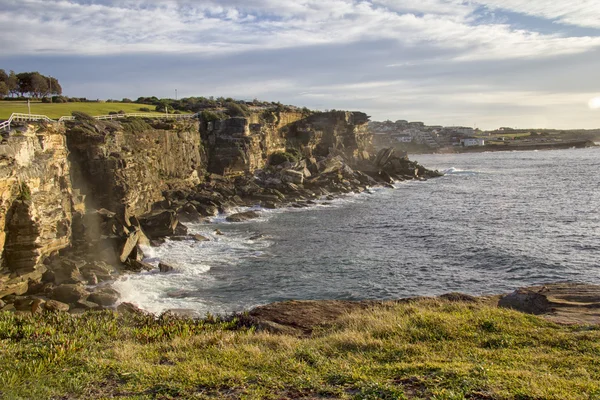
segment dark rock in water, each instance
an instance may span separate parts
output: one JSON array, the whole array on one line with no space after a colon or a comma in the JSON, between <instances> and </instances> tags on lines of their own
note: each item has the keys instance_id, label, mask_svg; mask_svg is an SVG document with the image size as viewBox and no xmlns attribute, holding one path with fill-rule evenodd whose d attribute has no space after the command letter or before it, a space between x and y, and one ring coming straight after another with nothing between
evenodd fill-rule
<instances>
[{"instance_id":1,"label":"dark rock in water","mask_svg":"<svg viewBox=\"0 0 600 400\"><path fill-rule=\"evenodd\" d=\"M174 235L179 236L184 236L188 234L188 228L184 225L180 223L178 223L174 232Z\"/></svg>"},{"instance_id":2,"label":"dark rock in water","mask_svg":"<svg viewBox=\"0 0 600 400\"><path fill-rule=\"evenodd\" d=\"M150 245L153 247L158 247L162 245L166 242L166 240L162 238L157 238L159 239L154 239L150 240Z\"/></svg>"},{"instance_id":3,"label":"dark rock in water","mask_svg":"<svg viewBox=\"0 0 600 400\"><path fill-rule=\"evenodd\" d=\"M215 232L216 235L221 235L219 236L225 235L218 229L216 229Z\"/></svg>"},{"instance_id":4,"label":"dark rock in water","mask_svg":"<svg viewBox=\"0 0 600 400\"><path fill-rule=\"evenodd\" d=\"M135 272L148 271L150 271L154 269L152 265L142 261L134 260L129 260L126 264L127 270Z\"/></svg>"},{"instance_id":5,"label":"dark rock in water","mask_svg":"<svg viewBox=\"0 0 600 400\"><path fill-rule=\"evenodd\" d=\"M59 301L53 300L49 300L44 303L43 308L48 311L55 312L65 312L69 310L70 306L67 304Z\"/></svg>"},{"instance_id":6,"label":"dark rock in water","mask_svg":"<svg viewBox=\"0 0 600 400\"><path fill-rule=\"evenodd\" d=\"M249 240L256 241L254 240L259 240L265 238L265 236L261 234L260 234L253 236L248 239Z\"/></svg>"},{"instance_id":7,"label":"dark rock in water","mask_svg":"<svg viewBox=\"0 0 600 400\"><path fill-rule=\"evenodd\" d=\"M171 298L184 298L191 297L192 292L186 290L180 289L182 290L177 290L169 292L166 295Z\"/></svg>"},{"instance_id":8,"label":"dark rock in water","mask_svg":"<svg viewBox=\"0 0 600 400\"><path fill-rule=\"evenodd\" d=\"M194 234L196 235L192 235L193 240L195 240L197 242L210 241L210 239L204 236L199 234Z\"/></svg>"},{"instance_id":9,"label":"dark rock in water","mask_svg":"<svg viewBox=\"0 0 600 400\"><path fill-rule=\"evenodd\" d=\"M201 221L202 217L194 204L190 203L186 203L185 205L180 208L177 212L178 220L185 223L196 223Z\"/></svg>"},{"instance_id":10,"label":"dark rock in water","mask_svg":"<svg viewBox=\"0 0 600 400\"><path fill-rule=\"evenodd\" d=\"M173 241L180 241L178 242L190 240L192 238L189 236L171 236L169 239Z\"/></svg>"},{"instance_id":11,"label":"dark rock in water","mask_svg":"<svg viewBox=\"0 0 600 400\"><path fill-rule=\"evenodd\" d=\"M75 284L61 284L55 288L52 292L50 297L55 300L65 303L74 303L80 300L84 299L89 296L89 292L81 285Z\"/></svg>"},{"instance_id":12,"label":"dark rock in water","mask_svg":"<svg viewBox=\"0 0 600 400\"><path fill-rule=\"evenodd\" d=\"M174 235L179 223L176 213L171 210L165 210L161 211L157 211L148 215L139 218L140 223L144 232L152 239L157 238Z\"/></svg>"},{"instance_id":13,"label":"dark rock in water","mask_svg":"<svg viewBox=\"0 0 600 400\"><path fill-rule=\"evenodd\" d=\"M121 251L119 255L119 260L123 263L128 259L136 247L142 235L141 231L139 229L135 229L129 233L125 239L123 244L121 246Z\"/></svg>"},{"instance_id":14,"label":"dark rock in water","mask_svg":"<svg viewBox=\"0 0 600 400\"><path fill-rule=\"evenodd\" d=\"M159 265L159 269L161 273L172 272L170 271L175 271L175 267L163 262L160 262Z\"/></svg>"},{"instance_id":15,"label":"dark rock in water","mask_svg":"<svg viewBox=\"0 0 600 400\"><path fill-rule=\"evenodd\" d=\"M268 201L262 203L262 206L267 209L276 209L281 207L281 204L278 202L272 202Z\"/></svg>"},{"instance_id":16,"label":"dark rock in water","mask_svg":"<svg viewBox=\"0 0 600 400\"><path fill-rule=\"evenodd\" d=\"M243 222L248 220L255 219L260 217L259 213L255 211L246 211L248 212L243 212L234 214L227 217L226 220L229 222Z\"/></svg>"}]
</instances>

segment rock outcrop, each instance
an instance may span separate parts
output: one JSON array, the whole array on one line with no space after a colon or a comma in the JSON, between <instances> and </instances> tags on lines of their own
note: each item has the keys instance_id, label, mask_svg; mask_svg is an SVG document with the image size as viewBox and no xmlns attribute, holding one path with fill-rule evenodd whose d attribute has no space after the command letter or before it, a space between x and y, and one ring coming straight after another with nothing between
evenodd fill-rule
<instances>
[{"instance_id":1,"label":"rock outcrop","mask_svg":"<svg viewBox=\"0 0 600 400\"><path fill-rule=\"evenodd\" d=\"M365 190L369 186L395 179L417 179L435 176L417 164L387 153L373 161L367 114L338 111L306 114L275 109L255 112L246 117L170 121L123 119L118 122L98 120L82 115L64 124L29 124L5 136L0 147L0 298L31 293L47 298L64 285L94 285L114 279L114 268L131 272L153 268L143 262L143 246L158 243L166 236L193 240L182 223L197 222L235 207L258 205L274 209L286 203L296 207L307 207L315 197ZM96 295L99 307L111 304L115 295ZM71 298L60 297L53 300L71 304L71 309L85 308ZM252 212L230 217L230 221L256 218ZM84 295L76 301L87 301Z\"/></svg>"},{"instance_id":2,"label":"rock outcrop","mask_svg":"<svg viewBox=\"0 0 600 400\"><path fill-rule=\"evenodd\" d=\"M71 186L70 165L67 159L68 153L64 127L52 125L36 125L25 126L4 139L0 146L0 298L10 294L24 294L28 288L28 281L39 281L46 268L43 263L46 257L70 245L73 213L83 211L82 196Z\"/></svg>"}]
</instances>

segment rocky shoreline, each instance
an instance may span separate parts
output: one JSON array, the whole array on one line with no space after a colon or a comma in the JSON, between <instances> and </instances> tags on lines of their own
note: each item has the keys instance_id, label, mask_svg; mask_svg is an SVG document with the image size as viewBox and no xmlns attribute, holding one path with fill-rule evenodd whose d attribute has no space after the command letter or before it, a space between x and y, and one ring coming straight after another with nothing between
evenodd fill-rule
<instances>
[{"instance_id":1,"label":"rocky shoreline","mask_svg":"<svg viewBox=\"0 0 600 400\"><path fill-rule=\"evenodd\" d=\"M2 172L15 182L3 189L4 229L0 236L4 248L0 281L0 310L17 312L66 311L75 314L115 307L119 302L119 293L110 286L120 275L156 269L144 261L143 247L161 245L165 239L207 241L205 236L188 234L186 223L198 223L240 207L310 207L318 198L326 201L347 193L361 193L375 187L405 180L424 180L442 175L394 153L393 149L384 149L375 154L369 153L369 139L364 130L365 120L361 113L336 113L309 117L278 115L275 123L256 124L252 119L234 118L217 123L202 120L196 125L153 126L137 121L122 126L81 118L63 131L47 126L25 126L21 134L9 136L0 152L6 154ZM241 222L261 216L256 210L227 215L228 222ZM25 164L31 171L25 175L16 167L24 148L28 152ZM59 204L64 213L47 218L33 213L47 213L55 207ZM306 144L301 151L287 151L291 143L298 145L298 137ZM170 272L174 267L162 262L158 265L159 272ZM55 147L43 145L51 137ZM124 309L135 310L134 305L122 305ZM43 245L42 238L48 238L49 245Z\"/></svg>"}]
</instances>

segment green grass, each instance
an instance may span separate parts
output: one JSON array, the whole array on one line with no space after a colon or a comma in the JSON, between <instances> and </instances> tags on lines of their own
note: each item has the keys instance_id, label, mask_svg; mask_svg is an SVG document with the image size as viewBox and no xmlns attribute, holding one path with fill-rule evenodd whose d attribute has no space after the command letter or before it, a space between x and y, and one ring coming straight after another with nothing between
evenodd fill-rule
<instances>
[{"instance_id":1,"label":"green grass","mask_svg":"<svg viewBox=\"0 0 600 400\"><path fill-rule=\"evenodd\" d=\"M153 110L154 106L130 103L64 103L51 103L31 102L31 113L36 114L45 115L53 119L59 118L63 116L70 116L72 111L80 111L93 116L103 115L107 115L112 111L117 112L122 110L128 113L141 113L140 109L145 107ZM27 102L7 101L0 101L0 119L8 119L12 113L28 113Z\"/></svg>"},{"instance_id":2,"label":"green grass","mask_svg":"<svg viewBox=\"0 0 600 400\"><path fill-rule=\"evenodd\" d=\"M600 330L595 327L566 327L553 324L537 317L476 304L421 301L415 303L352 313L341 319L336 325L321 329L310 337L276 335L237 327L235 322L206 323L170 318L131 317L119 316L107 311L75 317L54 314L22 316L6 313L0 315L0 399L92 398L151 399L210 398L275 399L305 398L378 399L600 399Z\"/></svg>"}]
</instances>

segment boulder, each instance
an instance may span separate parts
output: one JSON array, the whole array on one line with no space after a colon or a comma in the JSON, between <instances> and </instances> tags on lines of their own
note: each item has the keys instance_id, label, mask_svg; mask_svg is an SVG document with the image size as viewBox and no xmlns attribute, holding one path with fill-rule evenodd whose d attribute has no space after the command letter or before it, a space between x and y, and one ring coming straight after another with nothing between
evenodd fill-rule
<instances>
[{"instance_id":1,"label":"boulder","mask_svg":"<svg viewBox=\"0 0 600 400\"><path fill-rule=\"evenodd\" d=\"M82 300L89 296L89 292L81 285L77 284L61 284L55 288L51 293L50 297L54 300L65 303L74 303L80 300Z\"/></svg>"},{"instance_id":2,"label":"boulder","mask_svg":"<svg viewBox=\"0 0 600 400\"><path fill-rule=\"evenodd\" d=\"M514 309L523 312L537 315L546 313L550 311L552 307L552 304L545 295L539 292L532 291L525 289L520 289L501 298L498 303L499 307Z\"/></svg>"},{"instance_id":3,"label":"boulder","mask_svg":"<svg viewBox=\"0 0 600 400\"><path fill-rule=\"evenodd\" d=\"M131 303L126 302L119 304L117 307L117 312L123 314L138 314L142 315L147 313L146 312L133 304Z\"/></svg>"},{"instance_id":4,"label":"boulder","mask_svg":"<svg viewBox=\"0 0 600 400\"><path fill-rule=\"evenodd\" d=\"M197 242L210 241L210 239L204 236L199 234L194 234L196 235L192 235L193 240L195 240Z\"/></svg>"},{"instance_id":5,"label":"boulder","mask_svg":"<svg viewBox=\"0 0 600 400\"><path fill-rule=\"evenodd\" d=\"M75 303L75 308L81 308L86 310L90 310L101 309L100 305L94 302L89 301L85 300L81 300Z\"/></svg>"},{"instance_id":6,"label":"boulder","mask_svg":"<svg viewBox=\"0 0 600 400\"><path fill-rule=\"evenodd\" d=\"M69 310L70 306L67 304L59 301L53 300L49 300L44 303L43 308L48 311L55 312L65 312Z\"/></svg>"},{"instance_id":7,"label":"boulder","mask_svg":"<svg viewBox=\"0 0 600 400\"><path fill-rule=\"evenodd\" d=\"M194 203L195 206L199 214L200 214L205 217L209 217L217 215L219 211L219 207L217 205L213 204Z\"/></svg>"},{"instance_id":8,"label":"boulder","mask_svg":"<svg viewBox=\"0 0 600 400\"><path fill-rule=\"evenodd\" d=\"M179 223L176 213L171 210L160 210L144 216L139 219L142 228L146 235L152 238L164 237L173 235Z\"/></svg>"},{"instance_id":9,"label":"boulder","mask_svg":"<svg viewBox=\"0 0 600 400\"><path fill-rule=\"evenodd\" d=\"M244 212L233 214L227 217L226 220L229 222L243 222L248 220L255 219L260 217L260 213L259 213L255 211L247 211L245 212Z\"/></svg>"},{"instance_id":10,"label":"boulder","mask_svg":"<svg viewBox=\"0 0 600 400\"><path fill-rule=\"evenodd\" d=\"M173 235L180 236L184 236L188 234L188 228L184 225L180 223L178 223L173 234Z\"/></svg>"},{"instance_id":11,"label":"boulder","mask_svg":"<svg viewBox=\"0 0 600 400\"><path fill-rule=\"evenodd\" d=\"M173 271L176 269L173 266L163 262L160 262L159 265L159 269L161 273L164 273Z\"/></svg>"},{"instance_id":12,"label":"boulder","mask_svg":"<svg viewBox=\"0 0 600 400\"><path fill-rule=\"evenodd\" d=\"M119 293L115 290L109 287L104 287L98 289L87 298L88 301L95 303L101 306L106 306L106 307L114 305L118 301L119 297Z\"/></svg>"},{"instance_id":13,"label":"boulder","mask_svg":"<svg viewBox=\"0 0 600 400\"><path fill-rule=\"evenodd\" d=\"M126 264L126 269L133 272L150 271L154 269L154 266L145 262L136 260L129 260Z\"/></svg>"},{"instance_id":14,"label":"boulder","mask_svg":"<svg viewBox=\"0 0 600 400\"><path fill-rule=\"evenodd\" d=\"M120 247L120 251L119 260L123 263L129 258L133 251L136 247L142 235L141 230L135 229L129 233L125 239L124 243Z\"/></svg>"},{"instance_id":15,"label":"boulder","mask_svg":"<svg viewBox=\"0 0 600 400\"><path fill-rule=\"evenodd\" d=\"M177 214L179 221L186 223L196 223L201 221L202 217L196 207L191 203L187 203L178 209Z\"/></svg>"},{"instance_id":16,"label":"boulder","mask_svg":"<svg viewBox=\"0 0 600 400\"><path fill-rule=\"evenodd\" d=\"M304 174L301 172L290 169L286 169L281 171L281 180L282 182L291 183L298 185L300 185L304 183Z\"/></svg>"}]
</instances>

